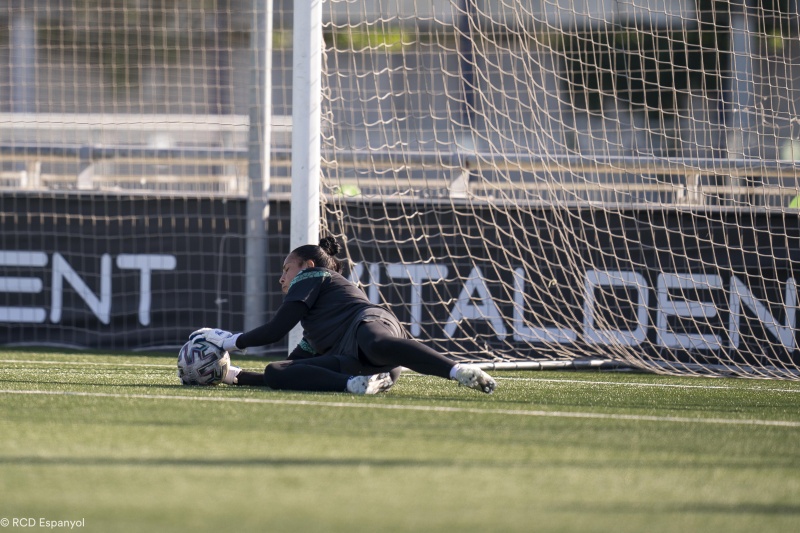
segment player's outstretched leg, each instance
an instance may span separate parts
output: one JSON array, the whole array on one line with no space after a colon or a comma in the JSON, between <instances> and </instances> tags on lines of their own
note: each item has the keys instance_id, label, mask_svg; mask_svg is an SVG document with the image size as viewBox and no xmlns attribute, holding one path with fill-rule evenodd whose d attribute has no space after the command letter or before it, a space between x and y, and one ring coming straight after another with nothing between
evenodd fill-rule
<instances>
[{"instance_id":1,"label":"player's outstretched leg","mask_svg":"<svg viewBox=\"0 0 800 533\"><path fill-rule=\"evenodd\" d=\"M457 364L453 369L452 375L454 379L464 386L490 394L495 390L496 386L495 380L476 365L470 364Z\"/></svg>"},{"instance_id":2,"label":"player's outstretched leg","mask_svg":"<svg viewBox=\"0 0 800 533\"><path fill-rule=\"evenodd\" d=\"M359 395L371 395L386 391L394 385L394 381L390 373L383 373L366 376L355 376L350 378L347 383L347 391Z\"/></svg>"}]
</instances>

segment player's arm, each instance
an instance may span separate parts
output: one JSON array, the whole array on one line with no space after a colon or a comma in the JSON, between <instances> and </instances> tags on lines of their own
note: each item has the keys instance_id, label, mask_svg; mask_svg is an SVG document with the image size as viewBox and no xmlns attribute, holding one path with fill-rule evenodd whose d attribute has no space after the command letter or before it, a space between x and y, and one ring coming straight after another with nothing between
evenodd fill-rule
<instances>
[{"instance_id":1,"label":"player's arm","mask_svg":"<svg viewBox=\"0 0 800 533\"><path fill-rule=\"evenodd\" d=\"M280 340L310 311L304 303L295 301L289 301L282 304L271 321L248 332L234 334L224 330L209 328L202 328L190 334L190 341L200 336L223 350L234 352L245 352L247 347L271 344Z\"/></svg>"},{"instance_id":2,"label":"player's arm","mask_svg":"<svg viewBox=\"0 0 800 533\"><path fill-rule=\"evenodd\" d=\"M288 334L294 326L300 322L308 313L310 309L304 303L297 301L286 301L279 308L270 322L247 332L240 334L234 343L238 349L244 349L254 346L261 346L274 343L280 340Z\"/></svg>"}]
</instances>

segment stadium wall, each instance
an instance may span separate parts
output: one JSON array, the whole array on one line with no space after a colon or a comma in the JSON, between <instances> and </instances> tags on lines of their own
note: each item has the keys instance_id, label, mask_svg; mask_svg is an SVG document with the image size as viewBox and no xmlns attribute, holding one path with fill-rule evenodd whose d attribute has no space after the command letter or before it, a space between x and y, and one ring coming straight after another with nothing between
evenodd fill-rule
<instances>
[{"instance_id":1,"label":"stadium wall","mask_svg":"<svg viewBox=\"0 0 800 533\"><path fill-rule=\"evenodd\" d=\"M761 356L796 365L799 360L796 280L800 277L800 227L796 213L706 209L700 217L692 210L521 205L490 214L491 205L417 200L415 222L387 226L348 224L348 241L359 241L364 257L352 257L351 278L360 280L372 301L389 303L412 334L444 350L455 348L487 358L558 358L588 355L623 359L633 352L637 357L717 363L758 363ZM0 197L0 345L49 345L128 350L178 347L192 330L206 325L241 331L244 320L246 199L232 198L14 192ZM276 309L282 298L276 279L288 247L289 201L272 199L268 223L267 309ZM376 220L376 209L389 221L408 216L399 203L352 198L347 209L353 220ZM415 242L423 234L432 253L421 266ZM476 240L503 244L495 250L466 245ZM542 238L519 240L514 227ZM272 354L286 353L284 345L273 347Z\"/></svg>"}]
</instances>

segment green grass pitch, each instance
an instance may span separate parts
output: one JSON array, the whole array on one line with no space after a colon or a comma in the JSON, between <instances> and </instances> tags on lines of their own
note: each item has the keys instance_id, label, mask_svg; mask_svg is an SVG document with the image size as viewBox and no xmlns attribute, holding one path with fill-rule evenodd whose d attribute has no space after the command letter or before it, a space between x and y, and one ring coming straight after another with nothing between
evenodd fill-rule
<instances>
[{"instance_id":1,"label":"green grass pitch","mask_svg":"<svg viewBox=\"0 0 800 533\"><path fill-rule=\"evenodd\" d=\"M796 531L800 522L800 386L799 382L665 377L637 373L497 372L498 390L491 397L440 379L406 373L387 394L363 398L342 394L291 393L238 387L189 388L177 384L173 355L108 354L7 350L0 353L0 519L8 520L5 530L41 530L38 520L82 521L78 530L105 532L145 531L388 532L712 532ZM250 358L241 363L246 369L261 369L266 361ZM36 520L35 527L21 528L19 518Z\"/></svg>"}]
</instances>

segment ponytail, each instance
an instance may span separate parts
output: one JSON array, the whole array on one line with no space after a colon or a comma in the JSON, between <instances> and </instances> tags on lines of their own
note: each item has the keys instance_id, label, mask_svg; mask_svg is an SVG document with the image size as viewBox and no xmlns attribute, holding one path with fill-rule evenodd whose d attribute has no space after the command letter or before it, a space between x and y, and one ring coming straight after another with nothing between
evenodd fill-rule
<instances>
[{"instance_id":1,"label":"ponytail","mask_svg":"<svg viewBox=\"0 0 800 533\"><path fill-rule=\"evenodd\" d=\"M337 241L332 237L328 236L321 239L319 245L307 245L301 246L292 251L292 254L299 258L301 262L313 261L316 267L325 268L342 274L342 263L335 257L339 252L341 248Z\"/></svg>"}]
</instances>

